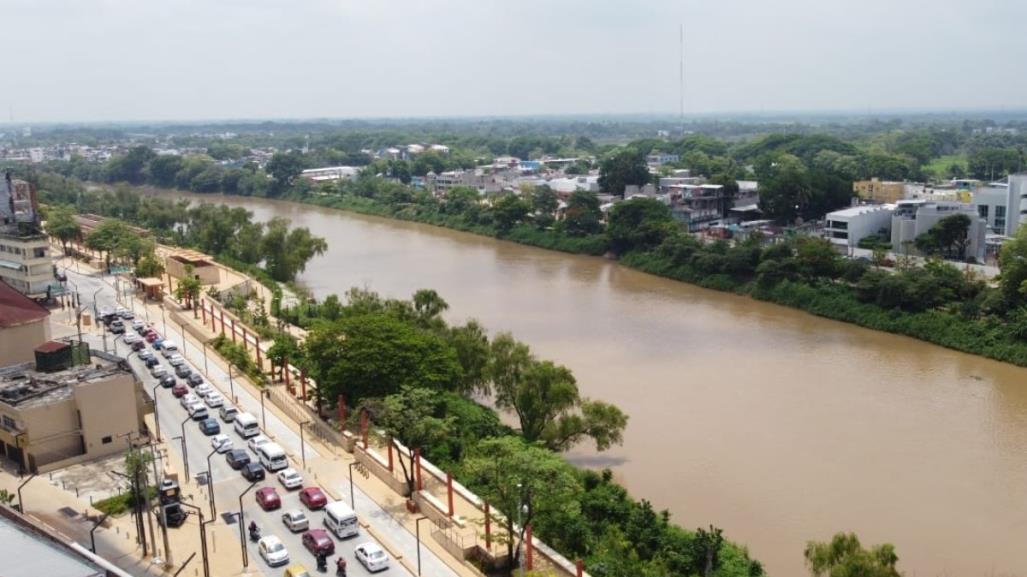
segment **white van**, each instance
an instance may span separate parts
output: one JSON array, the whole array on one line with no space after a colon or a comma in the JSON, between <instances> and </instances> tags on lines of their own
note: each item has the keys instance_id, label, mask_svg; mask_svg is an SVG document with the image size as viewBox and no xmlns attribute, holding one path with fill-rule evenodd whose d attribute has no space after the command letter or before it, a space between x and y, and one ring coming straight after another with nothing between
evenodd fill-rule
<instances>
[{"instance_id":1,"label":"white van","mask_svg":"<svg viewBox=\"0 0 1027 577\"><path fill-rule=\"evenodd\" d=\"M286 455L283 449L277 443L269 442L260 446L257 451L261 463L269 472L273 472L284 469L289 467Z\"/></svg>"},{"instance_id":2,"label":"white van","mask_svg":"<svg viewBox=\"0 0 1027 577\"><path fill-rule=\"evenodd\" d=\"M359 535L359 525L357 516L350 506L343 502L339 501L328 504L324 509L325 513L323 520L324 526L341 539Z\"/></svg>"},{"instance_id":3,"label":"white van","mask_svg":"<svg viewBox=\"0 0 1027 577\"><path fill-rule=\"evenodd\" d=\"M238 413L234 420L234 427L236 432L243 438L248 438L259 434L260 432L257 420L254 415L247 413Z\"/></svg>"}]
</instances>

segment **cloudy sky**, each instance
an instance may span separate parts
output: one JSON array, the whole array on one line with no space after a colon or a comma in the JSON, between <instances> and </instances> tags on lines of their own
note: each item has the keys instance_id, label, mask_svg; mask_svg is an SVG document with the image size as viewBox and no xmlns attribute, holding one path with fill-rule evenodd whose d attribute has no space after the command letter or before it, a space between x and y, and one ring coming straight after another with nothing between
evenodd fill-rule
<instances>
[{"instance_id":1,"label":"cloudy sky","mask_svg":"<svg viewBox=\"0 0 1027 577\"><path fill-rule=\"evenodd\" d=\"M6 54L0 102L0 120L12 115L16 122L341 117L381 117L678 112L678 23L685 27L685 106L688 113L923 110L1027 108L1027 0L589 0L191 0L0 0L0 19Z\"/></svg>"}]
</instances>

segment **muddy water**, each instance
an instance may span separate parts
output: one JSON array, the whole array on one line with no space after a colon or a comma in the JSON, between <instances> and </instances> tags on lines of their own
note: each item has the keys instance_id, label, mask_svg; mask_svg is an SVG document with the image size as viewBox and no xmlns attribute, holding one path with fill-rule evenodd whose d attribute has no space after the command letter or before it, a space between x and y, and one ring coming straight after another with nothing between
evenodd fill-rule
<instances>
[{"instance_id":1,"label":"muddy water","mask_svg":"<svg viewBox=\"0 0 1027 577\"><path fill-rule=\"evenodd\" d=\"M612 468L633 494L670 510L677 521L691 527L715 524L761 559L773 576L805 574L801 555L806 539L826 539L837 530L856 531L865 543L894 542L907 575L1027 575L1027 371L908 339L816 318L797 311L640 274L599 258L569 256L420 225L354 215L310 206L228 197L202 197L250 209L261 219L282 215L328 239L329 253L311 262L301 281L319 296L363 285L390 296L407 297L419 288L435 288L450 304L450 320L477 318L492 330L509 330L543 356L571 367L586 395L616 403L632 416L623 446L599 456L583 447L571 456L578 463Z\"/></svg>"}]
</instances>

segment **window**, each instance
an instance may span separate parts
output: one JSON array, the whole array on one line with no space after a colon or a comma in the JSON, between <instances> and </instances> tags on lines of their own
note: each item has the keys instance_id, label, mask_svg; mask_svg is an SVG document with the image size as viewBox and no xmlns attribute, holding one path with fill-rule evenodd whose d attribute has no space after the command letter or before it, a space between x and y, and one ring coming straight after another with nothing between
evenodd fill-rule
<instances>
[{"instance_id":1,"label":"window","mask_svg":"<svg viewBox=\"0 0 1027 577\"><path fill-rule=\"evenodd\" d=\"M112 442L112 436L106 436L101 439L103 445L104 444L108 444Z\"/></svg>"},{"instance_id":2,"label":"window","mask_svg":"<svg viewBox=\"0 0 1027 577\"><path fill-rule=\"evenodd\" d=\"M42 258L46 257L46 249L45 247L42 247L34 249L34 257L37 258Z\"/></svg>"},{"instance_id":3,"label":"window","mask_svg":"<svg viewBox=\"0 0 1027 577\"><path fill-rule=\"evenodd\" d=\"M1002 218L1004 219L1006 215L1006 207L1004 206L996 206L995 209L995 217L998 218Z\"/></svg>"},{"instance_id":4,"label":"window","mask_svg":"<svg viewBox=\"0 0 1027 577\"><path fill-rule=\"evenodd\" d=\"M979 205L978 208L979 215L983 218L987 219L989 215L989 206L987 205Z\"/></svg>"},{"instance_id":5,"label":"window","mask_svg":"<svg viewBox=\"0 0 1027 577\"><path fill-rule=\"evenodd\" d=\"M9 431L13 431L18 429L16 421L11 417L3 414L2 419L2 424L3 428Z\"/></svg>"}]
</instances>

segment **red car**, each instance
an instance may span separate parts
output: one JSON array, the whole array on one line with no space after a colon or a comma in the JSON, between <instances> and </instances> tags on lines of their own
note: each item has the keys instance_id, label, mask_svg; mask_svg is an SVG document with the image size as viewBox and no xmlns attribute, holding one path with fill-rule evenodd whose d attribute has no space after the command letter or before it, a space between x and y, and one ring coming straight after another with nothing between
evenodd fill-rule
<instances>
[{"instance_id":1,"label":"red car","mask_svg":"<svg viewBox=\"0 0 1027 577\"><path fill-rule=\"evenodd\" d=\"M302 489L299 494L300 501L311 510L317 510L326 506L327 502L327 498L320 488L316 487L308 487Z\"/></svg>"},{"instance_id":2,"label":"red car","mask_svg":"<svg viewBox=\"0 0 1027 577\"><path fill-rule=\"evenodd\" d=\"M256 501L265 511L277 509L281 507L281 501L279 496L273 487L264 487L256 490Z\"/></svg>"},{"instance_id":3,"label":"red car","mask_svg":"<svg viewBox=\"0 0 1027 577\"><path fill-rule=\"evenodd\" d=\"M144 338L147 342L152 343L160 337L157 332L151 329L146 334Z\"/></svg>"},{"instance_id":4,"label":"red car","mask_svg":"<svg viewBox=\"0 0 1027 577\"><path fill-rule=\"evenodd\" d=\"M330 556L334 554L334 543L331 539L326 531L322 529L313 529L306 532L302 535L302 545L316 557L322 553L326 556Z\"/></svg>"},{"instance_id":5,"label":"red car","mask_svg":"<svg viewBox=\"0 0 1027 577\"><path fill-rule=\"evenodd\" d=\"M175 397L181 397L188 393L188 388L183 383L179 382L172 387L172 392Z\"/></svg>"}]
</instances>

